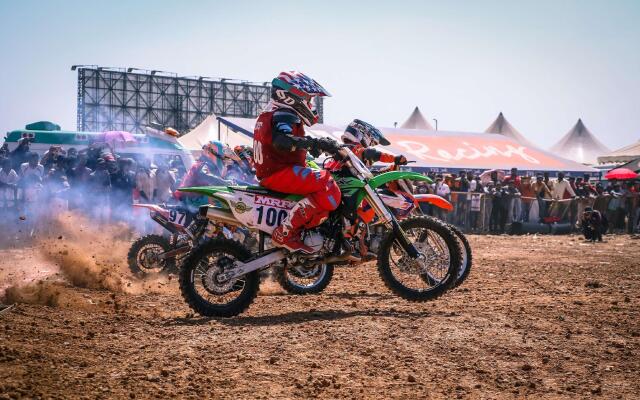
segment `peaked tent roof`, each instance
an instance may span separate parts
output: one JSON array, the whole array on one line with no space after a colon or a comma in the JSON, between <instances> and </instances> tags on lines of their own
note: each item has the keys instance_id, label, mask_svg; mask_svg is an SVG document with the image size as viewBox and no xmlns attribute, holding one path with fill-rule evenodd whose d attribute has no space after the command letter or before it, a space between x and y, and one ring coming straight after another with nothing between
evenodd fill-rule
<instances>
[{"instance_id":1,"label":"peaked tent roof","mask_svg":"<svg viewBox=\"0 0 640 400\"><path fill-rule=\"evenodd\" d=\"M522 171L563 171L571 174L594 173L598 170L559 157L534 147L519 145L513 139L499 135L480 133L452 132L412 129L380 128L392 145L379 148L394 154L404 154L411 160L418 161L414 164L410 164L410 168L416 170L455 171L460 169L480 171L493 168L506 169L517 167ZM252 140L252 132L256 118L217 117L220 124L221 139L231 146ZM316 124L304 130L312 137L329 137L339 141L344 128L323 124ZM217 125L213 139L217 139Z\"/></svg>"},{"instance_id":2,"label":"peaked tent roof","mask_svg":"<svg viewBox=\"0 0 640 400\"><path fill-rule=\"evenodd\" d=\"M200 124L190 131L177 139L181 145L190 150L201 150L202 146L208 141L218 139L218 130L216 117L213 113L203 120Z\"/></svg>"},{"instance_id":3,"label":"peaked tent roof","mask_svg":"<svg viewBox=\"0 0 640 400\"><path fill-rule=\"evenodd\" d=\"M640 141L639 141L630 145L623 147L605 155L598 157L598 163L613 163L626 162L634 160L640 157Z\"/></svg>"},{"instance_id":4,"label":"peaked tent roof","mask_svg":"<svg viewBox=\"0 0 640 400\"><path fill-rule=\"evenodd\" d=\"M550 150L554 153L577 162L585 164L593 164L597 162L597 157L611 151L593 135L585 126L580 118L572 129L557 142Z\"/></svg>"},{"instance_id":5,"label":"peaked tent roof","mask_svg":"<svg viewBox=\"0 0 640 400\"><path fill-rule=\"evenodd\" d=\"M485 133L498 134L508 137L523 145L531 147L535 147L532 143L525 138L519 131L512 126L504 116L501 111L495 120L485 131Z\"/></svg>"},{"instance_id":6,"label":"peaked tent roof","mask_svg":"<svg viewBox=\"0 0 640 400\"><path fill-rule=\"evenodd\" d=\"M434 130L427 120L420 111L417 105L409 117L399 128L406 129L415 129L430 130Z\"/></svg>"}]
</instances>

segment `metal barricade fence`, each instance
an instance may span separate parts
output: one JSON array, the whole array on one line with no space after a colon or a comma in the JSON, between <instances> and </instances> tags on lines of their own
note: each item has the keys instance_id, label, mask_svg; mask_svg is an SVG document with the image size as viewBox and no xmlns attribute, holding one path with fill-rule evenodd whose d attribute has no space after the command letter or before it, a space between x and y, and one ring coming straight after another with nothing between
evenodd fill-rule
<instances>
[{"instance_id":1,"label":"metal barricade fence","mask_svg":"<svg viewBox=\"0 0 640 400\"><path fill-rule=\"evenodd\" d=\"M569 224L569 229L579 228L580 218L587 206L599 211L608 220L610 231L640 232L640 209L638 201L632 202L633 206L628 206L622 198L618 198L620 206L611 208L609 202L616 197L607 194L598 196L578 197L571 199L552 199L522 196L516 196L497 198L490 194L471 192L455 192L450 193L449 201L454 205L454 210L448 213L431 208L428 212L433 215L453 224L467 232L479 233L500 232L507 229L512 222L551 223Z\"/></svg>"}]
</instances>

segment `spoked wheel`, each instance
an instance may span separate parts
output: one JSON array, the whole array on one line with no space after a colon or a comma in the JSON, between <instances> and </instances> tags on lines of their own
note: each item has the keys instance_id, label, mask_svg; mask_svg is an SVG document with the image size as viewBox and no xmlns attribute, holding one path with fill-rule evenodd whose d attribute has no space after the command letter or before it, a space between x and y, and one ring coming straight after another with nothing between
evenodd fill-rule
<instances>
[{"instance_id":1,"label":"spoked wheel","mask_svg":"<svg viewBox=\"0 0 640 400\"><path fill-rule=\"evenodd\" d=\"M407 300L414 301L428 301L438 297L455 284L460 266L461 249L458 240L452 231L443 223L434 219L422 217L415 217L402 221L400 225L407 238L416 248L420 252L420 257L416 259L409 257L400 245L392 232L384 239L380 247L378 259L378 267L380 275L388 288L397 295Z\"/></svg>"},{"instance_id":2,"label":"spoked wheel","mask_svg":"<svg viewBox=\"0 0 640 400\"><path fill-rule=\"evenodd\" d=\"M180 287L182 295L185 300L193 310L204 316L213 317L231 317L237 315L246 310L256 297L259 286L259 278L257 270L239 278L221 282L219 275L232 269L236 262L246 262L251 256L250 251L238 242L227 239L214 239L195 249L189 256L180 271Z\"/></svg>"},{"instance_id":3,"label":"spoked wheel","mask_svg":"<svg viewBox=\"0 0 640 400\"><path fill-rule=\"evenodd\" d=\"M334 269L333 265L321 264L311 264L309 265L299 265L279 267L275 269L275 277L278 282L288 293L300 295L311 294L317 294L324 290L332 279Z\"/></svg>"},{"instance_id":4,"label":"spoked wheel","mask_svg":"<svg viewBox=\"0 0 640 400\"><path fill-rule=\"evenodd\" d=\"M175 268L175 259L160 259L160 255L170 250L171 246L168 240L163 236L151 234L141 237L132 244L128 254L128 264L131 272L137 275L143 274L143 275L162 272L167 270L171 270Z\"/></svg>"}]
</instances>

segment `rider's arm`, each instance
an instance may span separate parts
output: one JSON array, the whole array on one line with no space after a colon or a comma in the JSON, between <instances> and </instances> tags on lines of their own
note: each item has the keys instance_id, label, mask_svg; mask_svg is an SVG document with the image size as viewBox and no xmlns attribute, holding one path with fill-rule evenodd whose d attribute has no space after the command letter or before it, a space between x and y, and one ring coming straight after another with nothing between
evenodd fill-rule
<instances>
[{"instance_id":1,"label":"rider's arm","mask_svg":"<svg viewBox=\"0 0 640 400\"><path fill-rule=\"evenodd\" d=\"M310 151L314 156L318 156L322 151L337 151L338 146L336 142L328 138L316 139L304 136L301 137L293 135L293 129L296 124L300 124L301 120L297 115L284 111L277 111L273 114L272 121L272 144L277 150L284 151L294 151L302 149Z\"/></svg>"},{"instance_id":2,"label":"rider's arm","mask_svg":"<svg viewBox=\"0 0 640 400\"><path fill-rule=\"evenodd\" d=\"M379 151L373 148L366 148L362 154L362 158L373 163L378 162L390 163L394 163L399 165L406 164L406 158L401 155L397 156L384 152Z\"/></svg>"},{"instance_id":3,"label":"rider's arm","mask_svg":"<svg viewBox=\"0 0 640 400\"><path fill-rule=\"evenodd\" d=\"M281 151L293 151L301 149L307 149L311 146L307 137L298 137L293 135L294 126L302 122L296 114L284 111L277 111L273 114L272 121L272 143L275 148Z\"/></svg>"}]
</instances>

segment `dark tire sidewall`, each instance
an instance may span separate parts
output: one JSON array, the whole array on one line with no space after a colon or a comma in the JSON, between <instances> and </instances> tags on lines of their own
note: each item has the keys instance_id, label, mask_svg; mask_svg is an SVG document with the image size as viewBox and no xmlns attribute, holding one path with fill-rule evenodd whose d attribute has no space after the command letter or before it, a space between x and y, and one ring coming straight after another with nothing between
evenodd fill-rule
<instances>
[{"instance_id":1,"label":"dark tire sidewall","mask_svg":"<svg viewBox=\"0 0 640 400\"><path fill-rule=\"evenodd\" d=\"M179 272L179 282L181 293L183 298L194 311L203 316L210 317L230 317L235 316L246 310L256 297L259 289L259 278L258 271L254 271L244 276L245 284L240 295L230 302L223 305L210 303L203 298L196 292L192 275L200 260L208 254L219 251L222 251L233 256L239 261L245 261L251 258L251 252L243 245L235 241L227 239L212 239L199 246L188 256Z\"/></svg>"},{"instance_id":2,"label":"dark tire sidewall","mask_svg":"<svg viewBox=\"0 0 640 400\"><path fill-rule=\"evenodd\" d=\"M456 236L445 224L438 220L426 217L413 217L401 221L400 224L403 230L419 227L434 231L444 239L446 243L450 257L449 267L447 271L447 275L444 282L426 291L420 291L406 287L397 280L391 270L390 252L395 239L393 232L389 232L381 244L378 256L378 271L387 288L400 297L410 301L427 301L437 298L449 289L455 284L460 266L460 246Z\"/></svg>"},{"instance_id":3,"label":"dark tire sidewall","mask_svg":"<svg viewBox=\"0 0 640 400\"><path fill-rule=\"evenodd\" d=\"M171 246L168 240L164 236L153 234L146 235L134 241L129 250L127 258L130 271L135 275L146 275L150 273L138 267L138 254L142 249L145 246L149 244L154 244L162 247L165 252L170 250ZM165 265L161 272L171 271L175 269L175 259L165 259Z\"/></svg>"}]
</instances>

